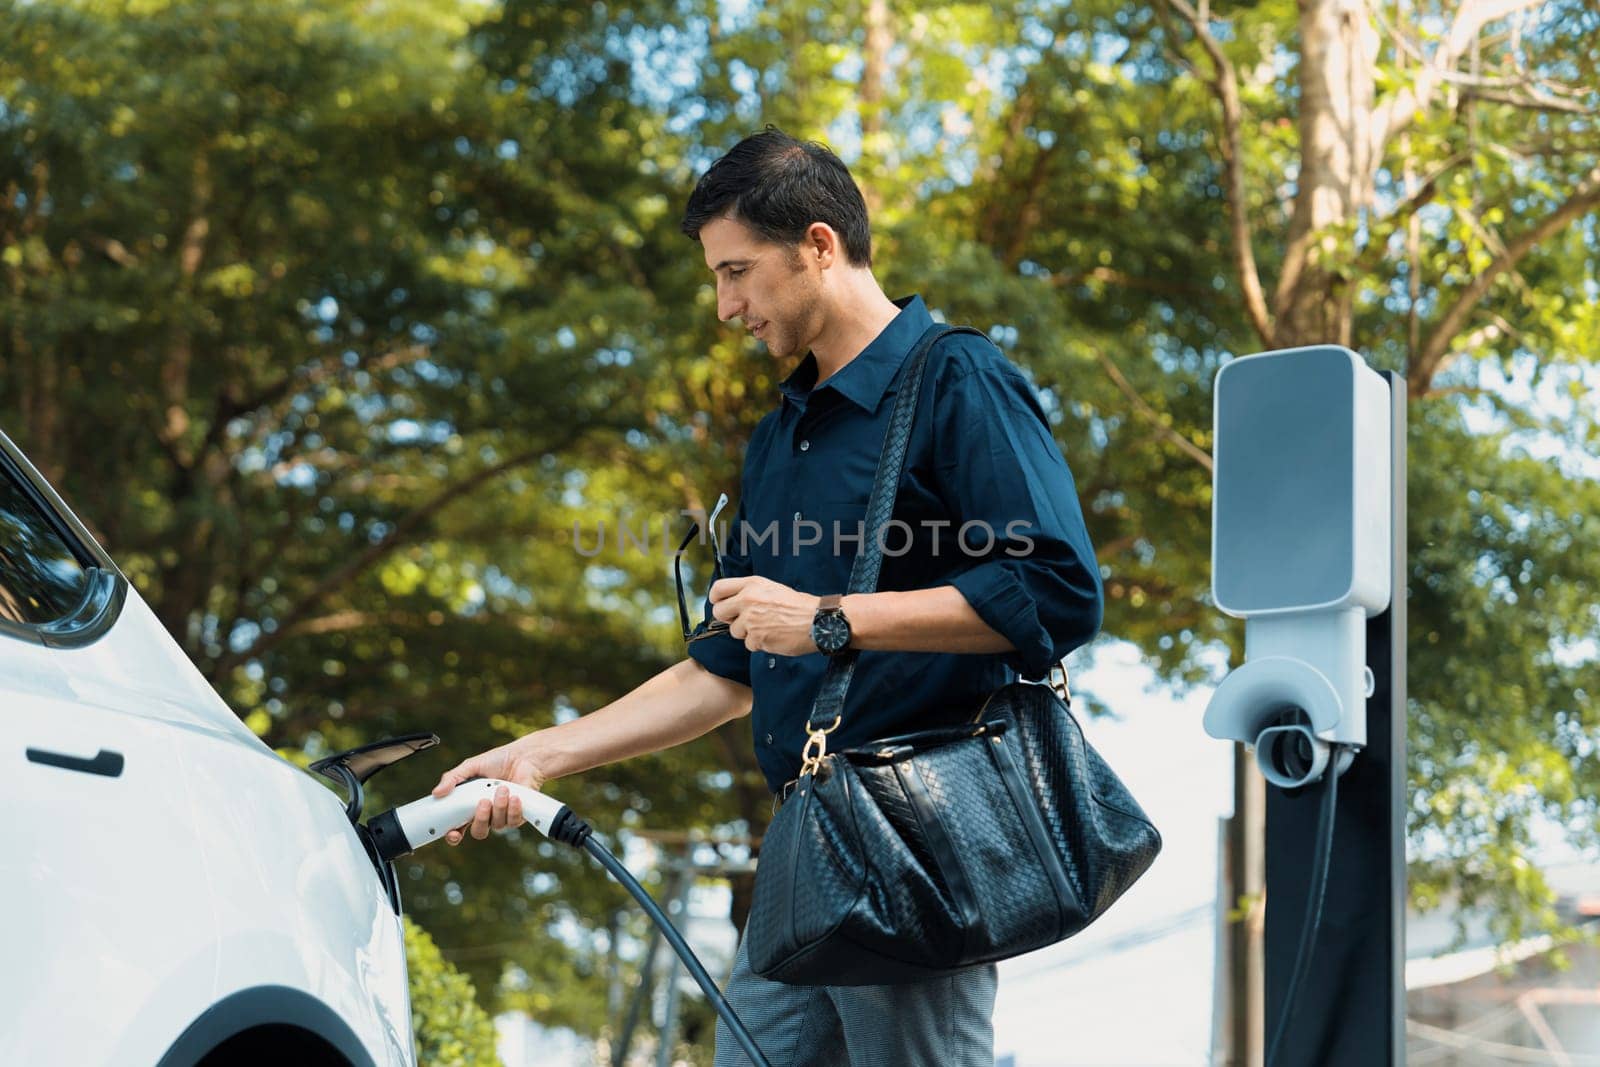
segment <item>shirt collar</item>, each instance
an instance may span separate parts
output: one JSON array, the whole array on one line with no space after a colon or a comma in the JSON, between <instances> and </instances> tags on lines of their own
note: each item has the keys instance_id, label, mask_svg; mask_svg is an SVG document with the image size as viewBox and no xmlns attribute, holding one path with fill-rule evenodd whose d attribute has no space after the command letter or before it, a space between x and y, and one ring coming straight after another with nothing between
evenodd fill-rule
<instances>
[{"instance_id":1,"label":"shirt collar","mask_svg":"<svg viewBox=\"0 0 1600 1067\"><path fill-rule=\"evenodd\" d=\"M886 391L914 344L934 321L920 296L913 295L892 301L901 311L873 341L822 384L821 388L832 388L870 414L875 413ZM808 352L800 364L778 387L782 396L803 410L816 382L818 367L814 354Z\"/></svg>"}]
</instances>

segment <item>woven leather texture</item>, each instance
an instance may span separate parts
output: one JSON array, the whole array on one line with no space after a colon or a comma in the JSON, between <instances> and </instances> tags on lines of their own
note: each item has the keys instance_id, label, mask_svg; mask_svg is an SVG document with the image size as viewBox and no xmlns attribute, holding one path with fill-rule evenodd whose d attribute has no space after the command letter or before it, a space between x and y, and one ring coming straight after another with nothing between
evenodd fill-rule
<instances>
[{"instance_id":1,"label":"woven leather texture","mask_svg":"<svg viewBox=\"0 0 1600 1067\"><path fill-rule=\"evenodd\" d=\"M800 792L780 809L763 843L749 928L750 964L761 976L794 984L861 985L917 980L1039 949L1082 930L1107 909L1155 861L1161 837L1122 783L1092 748L1065 704L1047 687L1019 681L994 694L984 718L1008 723L998 743L1011 747L1026 786L1020 807L996 770L991 735L942 743L891 762L861 760L854 752L829 756L822 775L802 779ZM1043 837L1071 892L1058 893L1035 841ZM902 785L904 774L918 775L933 808L921 811ZM929 814L953 847L941 854L930 841Z\"/></svg>"},{"instance_id":2,"label":"woven leather texture","mask_svg":"<svg viewBox=\"0 0 1600 1067\"><path fill-rule=\"evenodd\" d=\"M1054 692L1043 686L1024 687L1016 714L1033 792L1040 800L1039 809L1058 851L1079 861L1067 870L1091 919L1100 914L1146 871L1160 849L1160 836L1124 784L1082 735L1082 729Z\"/></svg>"},{"instance_id":3,"label":"woven leather texture","mask_svg":"<svg viewBox=\"0 0 1600 1067\"><path fill-rule=\"evenodd\" d=\"M747 934L750 967L761 976L794 985L874 985L924 979L1034 950L1078 932L1100 915L1151 865L1160 848L1160 836L1118 778L1088 744L1065 702L1049 687L1020 681L996 691L983 709L985 730L955 737L948 728L899 737L826 757L780 808L762 844ZM865 541L853 564L849 592L875 591L883 556L877 537L892 512L928 354L939 337L964 328L935 326L926 331L909 359L868 503ZM838 721L857 655L849 649L829 662L808 722L813 731ZM923 721L960 722L957 708ZM892 759L874 752L894 742Z\"/></svg>"}]
</instances>

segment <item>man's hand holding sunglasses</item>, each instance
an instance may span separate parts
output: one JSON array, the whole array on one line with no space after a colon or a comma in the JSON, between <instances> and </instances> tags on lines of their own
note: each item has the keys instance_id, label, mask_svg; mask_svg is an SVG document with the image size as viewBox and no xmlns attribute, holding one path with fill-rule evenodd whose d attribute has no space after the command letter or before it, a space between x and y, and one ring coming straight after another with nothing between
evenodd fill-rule
<instances>
[{"instance_id":1,"label":"man's hand holding sunglasses","mask_svg":"<svg viewBox=\"0 0 1600 1067\"><path fill-rule=\"evenodd\" d=\"M812 628L821 598L759 576L719 578L711 587L712 614L716 620L727 624L730 636L743 642L749 650L788 656L796 656L818 652L818 648L812 636Z\"/></svg>"}]
</instances>

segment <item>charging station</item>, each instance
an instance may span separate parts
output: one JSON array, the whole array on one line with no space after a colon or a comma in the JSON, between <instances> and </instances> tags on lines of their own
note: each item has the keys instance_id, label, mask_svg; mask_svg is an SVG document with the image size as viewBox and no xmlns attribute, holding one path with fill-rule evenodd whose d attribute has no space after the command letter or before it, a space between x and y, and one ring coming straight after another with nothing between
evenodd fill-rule
<instances>
[{"instance_id":1,"label":"charging station","mask_svg":"<svg viewBox=\"0 0 1600 1067\"><path fill-rule=\"evenodd\" d=\"M1214 396L1213 594L1219 610L1246 621L1246 661L1221 682L1204 714L1208 734L1254 746L1257 765L1267 781L1266 821L1265 1026L1271 1034L1292 1011L1266 1067L1388 1067L1404 1063L1405 483L1405 382L1399 375L1375 373L1357 354L1339 346L1314 346L1239 358L1218 371Z\"/></svg>"}]
</instances>

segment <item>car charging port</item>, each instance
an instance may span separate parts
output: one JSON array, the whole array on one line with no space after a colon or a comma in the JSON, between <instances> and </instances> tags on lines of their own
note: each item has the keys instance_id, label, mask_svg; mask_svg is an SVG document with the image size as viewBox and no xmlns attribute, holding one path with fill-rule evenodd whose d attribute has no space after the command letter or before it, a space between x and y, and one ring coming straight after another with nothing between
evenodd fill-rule
<instances>
[{"instance_id":1,"label":"car charging port","mask_svg":"<svg viewBox=\"0 0 1600 1067\"><path fill-rule=\"evenodd\" d=\"M431 733L417 733L390 738L334 754L311 763L308 769L341 786L346 798L345 813L380 878L393 909L398 914L400 910L399 888L395 870L381 843L374 840L372 833L361 821L364 805L364 783L380 771L414 754L439 745L440 737Z\"/></svg>"}]
</instances>

